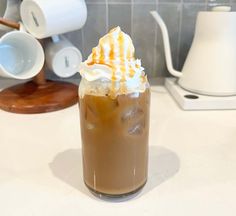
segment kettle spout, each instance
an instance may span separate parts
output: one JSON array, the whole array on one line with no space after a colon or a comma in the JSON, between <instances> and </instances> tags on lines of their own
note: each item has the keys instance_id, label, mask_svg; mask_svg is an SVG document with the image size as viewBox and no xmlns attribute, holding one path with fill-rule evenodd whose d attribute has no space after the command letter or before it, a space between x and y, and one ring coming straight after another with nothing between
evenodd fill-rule
<instances>
[{"instance_id":1,"label":"kettle spout","mask_svg":"<svg viewBox=\"0 0 236 216\"><path fill-rule=\"evenodd\" d=\"M156 11L150 11L151 14L159 25L162 33L164 43L164 47L166 62L168 71L174 76L178 77L182 76L182 73L178 71L176 71L173 67L171 53L169 38L169 36L167 28L164 22L160 16Z\"/></svg>"}]
</instances>

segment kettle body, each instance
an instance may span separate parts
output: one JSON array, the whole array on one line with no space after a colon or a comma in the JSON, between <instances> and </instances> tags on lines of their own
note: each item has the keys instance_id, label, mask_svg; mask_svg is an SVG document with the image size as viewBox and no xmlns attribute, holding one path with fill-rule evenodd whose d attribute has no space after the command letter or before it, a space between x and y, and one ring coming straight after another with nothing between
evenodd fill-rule
<instances>
[{"instance_id":1,"label":"kettle body","mask_svg":"<svg viewBox=\"0 0 236 216\"><path fill-rule=\"evenodd\" d=\"M195 32L192 44L185 62L181 73L173 69L171 57L171 53L169 43L168 32L162 19L156 19L161 28L164 41L167 67L172 75L179 77L178 83L181 87L189 91L201 94L215 96L225 96L236 95L236 12L230 12L223 10L225 7L221 10L203 12L199 12L197 18Z\"/></svg>"}]
</instances>

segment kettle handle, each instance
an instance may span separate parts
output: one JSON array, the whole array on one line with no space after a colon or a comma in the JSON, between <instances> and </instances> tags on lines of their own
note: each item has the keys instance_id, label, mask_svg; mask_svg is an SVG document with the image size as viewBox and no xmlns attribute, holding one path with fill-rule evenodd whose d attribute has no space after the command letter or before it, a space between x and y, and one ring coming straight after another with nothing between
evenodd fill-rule
<instances>
[{"instance_id":1,"label":"kettle handle","mask_svg":"<svg viewBox=\"0 0 236 216\"><path fill-rule=\"evenodd\" d=\"M182 75L182 73L174 69L172 63L171 49L170 48L169 36L167 28L163 20L160 16L156 11L150 11L151 14L159 25L160 26L163 38L164 46L165 55L167 67L168 71L174 76L177 77L181 77Z\"/></svg>"}]
</instances>

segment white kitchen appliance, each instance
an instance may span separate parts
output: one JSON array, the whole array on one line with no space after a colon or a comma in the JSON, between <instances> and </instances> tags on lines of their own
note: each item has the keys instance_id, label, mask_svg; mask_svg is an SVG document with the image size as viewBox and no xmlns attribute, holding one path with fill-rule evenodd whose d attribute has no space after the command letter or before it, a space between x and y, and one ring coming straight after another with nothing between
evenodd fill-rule
<instances>
[{"instance_id":1,"label":"white kitchen appliance","mask_svg":"<svg viewBox=\"0 0 236 216\"><path fill-rule=\"evenodd\" d=\"M218 106L212 105L212 96L214 100L219 96L218 103L225 103L229 96L232 96L231 99L236 101L236 81L236 12L230 12L231 7L222 6L218 6L209 11L199 12L197 18L194 39L183 67L182 73L174 69L172 63L171 53L168 32L165 24L159 14L155 11L151 11L151 13L159 25L163 36L166 61L168 70L173 76L178 77L177 83L170 80L166 82L169 85L166 85L168 89L172 86L171 92L175 91L175 94L171 94L176 98L180 105L180 101L175 97L182 97L181 91L192 92L195 94L206 95L205 99L209 98L209 109L228 109L224 106ZM201 109L201 105L196 107L192 109ZM235 109L236 105L234 106L230 106L230 109Z\"/></svg>"},{"instance_id":2,"label":"white kitchen appliance","mask_svg":"<svg viewBox=\"0 0 236 216\"><path fill-rule=\"evenodd\" d=\"M173 78L166 78L165 82L165 86L169 92L173 97L175 100L183 110L229 110L236 109L236 96L227 96L223 97L217 96L211 96L198 94L190 92L184 89L178 85L177 79L172 77Z\"/></svg>"}]
</instances>

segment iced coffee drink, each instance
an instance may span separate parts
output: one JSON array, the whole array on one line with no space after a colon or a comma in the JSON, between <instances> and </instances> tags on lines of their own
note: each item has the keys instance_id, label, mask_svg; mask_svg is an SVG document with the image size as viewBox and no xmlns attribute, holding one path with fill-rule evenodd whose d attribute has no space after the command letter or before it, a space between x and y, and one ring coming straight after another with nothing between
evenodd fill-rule
<instances>
[{"instance_id":1,"label":"iced coffee drink","mask_svg":"<svg viewBox=\"0 0 236 216\"><path fill-rule=\"evenodd\" d=\"M149 119L150 97L149 85L140 60L134 59L134 47L131 38L117 27L100 39L97 47L93 48L92 53L85 62L81 63L80 70L82 78L79 89L79 96L82 144L84 181L87 187L96 194L112 197L116 197L128 195L136 192L144 186L147 180L148 150Z\"/></svg>"}]
</instances>

